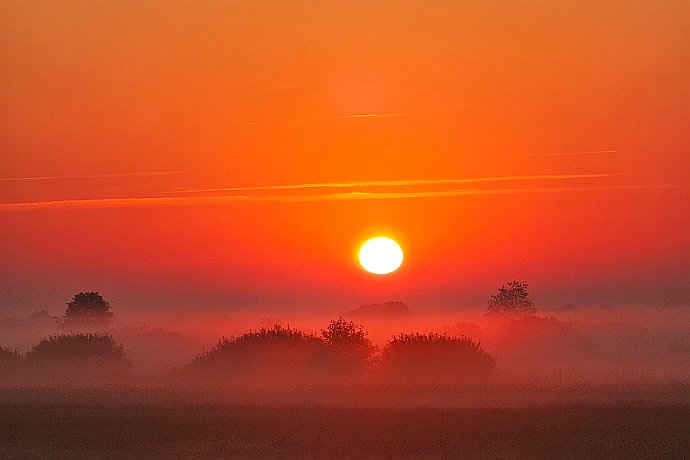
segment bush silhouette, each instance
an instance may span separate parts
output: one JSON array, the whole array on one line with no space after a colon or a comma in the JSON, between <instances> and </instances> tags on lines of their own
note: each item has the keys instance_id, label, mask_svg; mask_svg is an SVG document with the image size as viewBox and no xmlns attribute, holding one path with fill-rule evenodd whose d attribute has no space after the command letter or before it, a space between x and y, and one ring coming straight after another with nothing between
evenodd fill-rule
<instances>
[{"instance_id":1,"label":"bush silhouette","mask_svg":"<svg viewBox=\"0 0 690 460\"><path fill-rule=\"evenodd\" d=\"M427 334L413 333L402 333L388 341L382 352L381 365L382 371L391 377L412 383L436 383L467 382L485 379L492 375L495 365L495 359L490 355L481 349L480 343L464 336L456 337L431 332Z\"/></svg>"},{"instance_id":2,"label":"bush silhouette","mask_svg":"<svg viewBox=\"0 0 690 460\"><path fill-rule=\"evenodd\" d=\"M432 384L439 383L466 382L485 379L492 375L496 359L481 349L480 344L464 336L456 337L436 333L422 334L417 333L394 336L385 347L380 361L375 361L376 348L369 339L363 326L339 318L330 322L328 327L321 331L321 337L277 324L254 331L250 331L236 338L223 338L210 350L201 354L185 368L183 374L189 377L215 378L247 384L281 384L298 381L307 382L331 378L341 379L347 377L373 375L380 373L394 380Z\"/></svg>"},{"instance_id":3,"label":"bush silhouette","mask_svg":"<svg viewBox=\"0 0 690 460\"><path fill-rule=\"evenodd\" d=\"M11 349L0 346L0 370L4 370L11 369L18 367L22 362L22 358L20 354L15 350L11 350Z\"/></svg>"},{"instance_id":4,"label":"bush silhouette","mask_svg":"<svg viewBox=\"0 0 690 460\"><path fill-rule=\"evenodd\" d=\"M86 383L91 380L98 380L129 373L131 369L131 364L125 353L124 347L118 343L109 335L93 333L80 333L76 334L64 334L50 337L42 340L29 351L26 356L26 361L34 371L43 372L55 376L64 377L70 380L82 380Z\"/></svg>"},{"instance_id":5,"label":"bush silhouette","mask_svg":"<svg viewBox=\"0 0 690 460\"><path fill-rule=\"evenodd\" d=\"M17 362L17 360L21 360L21 356L16 350L12 350L8 348L0 346L0 365L7 363Z\"/></svg>"},{"instance_id":6,"label":"bush silhouette","mask_svg":"<svg viewBox=\"0 0 690 460\"><path fill-rule=\"evenodd\" d=\"M340 370L360 370L369 367L373 364L373 358L377 349L368 338L368 334L362 325L357 325L351 321L347 321L340 317L336 320L331 320L327 329L321 331L322 338L326 345L333 354L332 361L333 367Z\"/></svg>"},{"instance_id":7,"label":"bush silhouette","mask_svg":"<svg viewBox=\"0 0 690 460\"><path fill-rule=\"evenodd\" d=\"M548 356L565 358L568 353L593 351L593 345L579 329L570 321L564 321L552 316L531 315L522 317L508 318L504 321L496 322L487 326L491 336L491 345L507 351L513 355L519 352L528 355L543 357Z\"/></svg>"},{"instance_id":8,"label":"bush silhouette","mask_svg":"<svg viewBox=\"0 0 690 460\"><path fill-rule=\"evenodd\" d=\"M23 367L23 363L24 361L21 355L15 350L13 350L0 346L0 382L12 380L19 375Z\"/></svg>"},{"instance_id":9,"label":"bush silhouette","mask_svg":"<svg viewBox=\"0 0 690 460\"><path fill-rule=\"evenodd\" d=\"M218 376L235 380L248 380L256 382L258 378L263 377L267 379L265 383L276 383L292 377L304 376L321 368L323 363L327 358L328 351L323 341L313 334L306 334L298 330L276 324L271 327L263 327L257 331L250 331L236 338L221 338L213 348L197 357L190 365L187 370L193 373L209 376Z\"/></svg>"}]
</instances>

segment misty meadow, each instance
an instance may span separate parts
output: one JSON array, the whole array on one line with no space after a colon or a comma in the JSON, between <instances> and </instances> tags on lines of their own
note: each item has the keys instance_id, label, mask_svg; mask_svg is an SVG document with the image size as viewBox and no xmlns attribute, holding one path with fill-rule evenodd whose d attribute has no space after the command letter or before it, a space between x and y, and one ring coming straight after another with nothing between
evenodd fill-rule
<instances>
[{"instance_id":1,"label":"misty meadow","mask_svg":"<svg viewBox=\"0 0 690 460\"><path fill-rule=\"evenodd\" d=\"M120 457L340 458L551 457L682 457L688 454L687 433L689 417L690 377L685 361L690 349L690 332L686 328L668 329L643 327L630 321L613 321L609 310L606 321L581 322L541 314L529 297L526 283L510 282L492 295L484 312L474 317L449 313L422 320L402 301L363 305L313 329L317 318L299 318L303 328L282 324L282 320L263 318L260 326L210 342L208 337L148 326L129 326L97 291L77 293L59 318L43 312L1 323L4 340L0 355L0 405L4 414L0 453L8 456L69 457L112 455ZM20 354L8 340L44 335ZM384 342L377 339L396 329Z\"/></svg>"}]
</instances>

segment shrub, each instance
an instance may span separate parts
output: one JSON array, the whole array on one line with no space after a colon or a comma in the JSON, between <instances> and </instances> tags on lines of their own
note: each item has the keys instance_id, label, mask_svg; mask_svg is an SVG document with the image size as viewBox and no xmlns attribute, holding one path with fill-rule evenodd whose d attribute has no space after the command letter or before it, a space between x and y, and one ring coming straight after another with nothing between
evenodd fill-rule
<instances>
[{"instance_id":1,"label":"shrub","mask_svg":"<svg viewBox=\"0 0 690 460\"><path fill-rule=\"evenodd\" d=\"M52 375L66 377L70 379L100 379L130 372L131 364L125 353L124 347L118 343L109 335L93 333L79 333L77 334L64 334L50 337L42 340L29 351L26 356L26 361L34 370L47 372Z\"/></svg>"},{"instance_id":2,"label":"shrub","mask_svg":"<svg viewBox=\"0 0 690 460\"><path fill-rule=\"evenodd\" d=\"M398 336L394 336L383 349L381 365L384 372L396 378L407 380L413 383L431 383L435 382L444 383L462 381L466 382L485 379L492 375L495 365L495 359L481 348L480 344L465 336L456 337L431 332L427 334L413 333L402 333Z\"/></svg>"},{"instance_id":3,"label":"shrub","mask_svg":"<svg viewBox=\"0 0 690 460\"><path fill-rule=\"evenodd\" d=\"M15 350L13 350L0 346L0 383L13 380L15 378L20 375L23 368L23 357Z\"/></svg>"},{"instance_id":4,"label":"shrub","mask_svg":"<svg viewBox=\"0 0 690 460\"><path fill-rule=\"evenodd\" d=\"M257 331L250 331L236 338L221 338L213 348L197 357L187 369L196 373L220 376L237 380L255 380L260 377L267 377L267 383L276 383L268 377L284 378L300 376L318 369L325 358L327 353L324 342L316 336L276 324L271 327L263 327Z\"/></svg>"},{"instance_id":5,"label":"shrub","mask_svg":"<svg viewBox=\"0 0 690 460\"><path fill-rule=\"evenodd\" d=\"M21 364L22 358L20 354L15 350L11 350L11 349L0 346L0 370L9 369L13 368Z\"/></svg>"},{"instance_id":6,"label":"shrub","mask_svg":"<svg viewBox=\"0 0 690 460\"><path fill-rule=\"evenodd\" d=\"M569 321L563 321L551 316L541 316L534 315L517 318L508 318L503 321L490 323L486 326L490 332L492 349L498 349L513 356L521 354L532 360L542 360L547 357L563 361L566 357L581 354L586 355L594 350L594 343L589 339ZM567 365L566 361L560 365Z\"/></svg>"}]
</instances>

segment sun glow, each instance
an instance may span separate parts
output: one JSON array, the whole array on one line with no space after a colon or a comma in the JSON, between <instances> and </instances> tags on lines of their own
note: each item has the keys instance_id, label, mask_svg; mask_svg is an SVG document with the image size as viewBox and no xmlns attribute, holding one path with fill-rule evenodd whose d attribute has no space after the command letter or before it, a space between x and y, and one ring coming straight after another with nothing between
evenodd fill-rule
<instances>
[{"instance_id":1,"label":"sun glow","mask_svg":"<svg viewBox=\"0 0 690 460\"><path fill-rule=\"evenodd\" d=\"M403 252L400 246L392 239L385 237L377 237L367 241L360 250L359 255L359 260L362 267L369 272L380 275L392 273L400 267L403 261Z\"/></svg>"}]
</instances>

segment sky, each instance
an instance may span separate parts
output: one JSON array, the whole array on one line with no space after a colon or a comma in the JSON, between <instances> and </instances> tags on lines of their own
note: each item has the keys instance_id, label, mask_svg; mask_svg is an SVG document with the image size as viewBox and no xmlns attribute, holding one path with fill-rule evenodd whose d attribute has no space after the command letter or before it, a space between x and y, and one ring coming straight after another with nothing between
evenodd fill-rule
<instances>
[{"instance_id":1,"label":"sky","mask_svg":"<svg viewBox=\"0 0 690 460\"><path fill-rule=\"evenodd\" d=\"M690 130L686 129L690 112L690 3L683 1L340 1L7 1L0 2L0 314L24 314L41 308L59 314L75 292L98 290L122 315L162 315L179 310L198 312L273 309L290 312L350 309L365 303L401 300L418 309L480 309L503 282L525 280L537 307L586 306L690 306ZM406 253L402 268L390 275L376 277L361 270L356 253L366 239L380 234L396 239Z\"/></svg>"}]
</instances>

